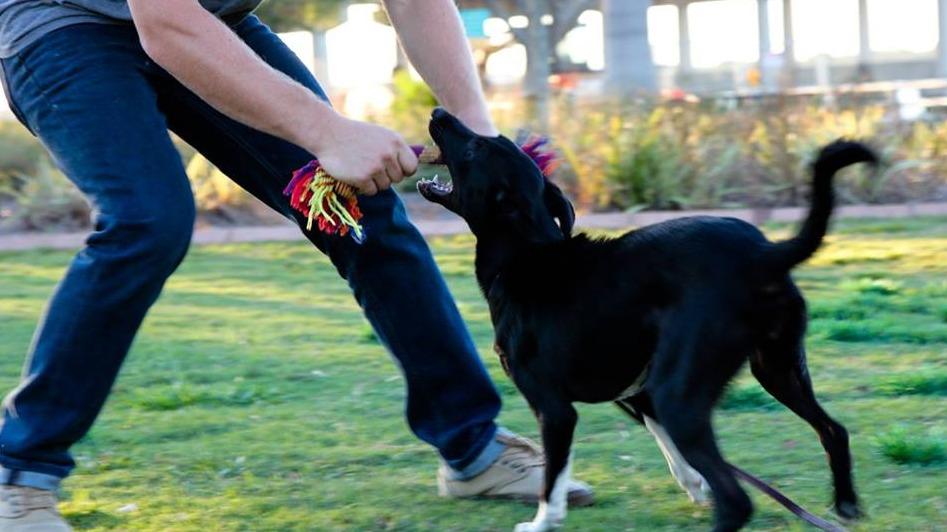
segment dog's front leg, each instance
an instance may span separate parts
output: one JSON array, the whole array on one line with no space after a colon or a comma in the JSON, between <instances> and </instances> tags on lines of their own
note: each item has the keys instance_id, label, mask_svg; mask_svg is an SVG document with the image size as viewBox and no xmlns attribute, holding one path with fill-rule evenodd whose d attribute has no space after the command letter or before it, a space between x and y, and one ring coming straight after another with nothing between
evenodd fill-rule
<instances>
[{"instance_id":1,"label":"dog's front leg","mask_svg":"<svg viewBox=\"0 0 947 532\"><path fill-rule=\"evenodd\" d=\"M518 524L515 528L515 532L544 532L554 530L561 526L567 513L567 496L571 475L571 445L578 416L571 404L566 403L550 407L537 409L541 430L546 461L545 468L545 479L536 516L532 521Z\"/></svg>"}]
</instances>

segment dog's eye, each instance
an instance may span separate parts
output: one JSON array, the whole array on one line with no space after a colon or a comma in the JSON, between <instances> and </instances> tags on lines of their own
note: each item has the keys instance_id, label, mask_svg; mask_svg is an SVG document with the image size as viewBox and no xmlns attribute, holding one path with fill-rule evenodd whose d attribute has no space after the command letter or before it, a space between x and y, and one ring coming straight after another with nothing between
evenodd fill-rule
<instances>
[{"instance_id":1,"label":"dog's eye","mask_svg":"<svg viewBox=\"0 0 947 532\"><path fill-rule=\"evenodd\" d=\"M504 190L499 190L496 195L496 207L498 212L503 215L511 215L517 213L517 207L511 196Z\"/></svg>"},{"instance_id":2,"label":"dog's eye","mask_svg":"<svg viewBox=\"0 0 947 532\"><path fill-rule=\"evenodd\" d=\"M469 148L467 150L464 154L464 161L471 161L475 159L478 152L482 152L485 146L485 142L481 138L476 138L469 144Z\"/></svg>"}]
</instances>

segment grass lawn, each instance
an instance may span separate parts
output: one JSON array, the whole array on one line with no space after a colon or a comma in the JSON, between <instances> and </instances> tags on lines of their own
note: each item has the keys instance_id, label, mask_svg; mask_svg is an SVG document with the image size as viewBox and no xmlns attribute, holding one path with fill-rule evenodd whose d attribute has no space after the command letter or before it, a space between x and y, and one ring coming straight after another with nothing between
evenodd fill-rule
<instances>
[{"instance_id":1,"label":"grass lawn","mask_svg":"<svg viewBox=\"0 0 947 532\"><path fill-rule=\"evenodd\" d=\"M399 372L375 337L328 261L304 244L267 243L194 248L145 323L112 396L94 429L74 450L79 466L65 485L63 512L78 529L163 530L510 530L515 523L532 517L533 508L515 503L446 501L435 496L435 453L410 435L402 416L404 390ZM808 340L811 371L823 405L851 430L857 484L869 517L852 530L945 530L947 518L947 218L839 223L822 252L796 275L810 302L812 321ZM674 482L652 438L610 405L581 406L576 448L576 475L596 486L599 505L571 512L567 525L570 530L708 530L710 509L692 506ZM804 422L773 402L744 370L718 412L716 423L723 450L731 461L768 480L814 512L826 516L830 498L829 473L815 435ZM71 256L65 252L0 253L0 389L13 388L38 315ZM536 423L493 356L488 313L472 277L472 238L454 237L433 240L436 256L505 401L502 423L517 431L536 436ZM758 493L750 492L758 508L749 530L805 530L793 516ZM785 236L788 227L769 227L774 236Z\"/></svg>"}]
</instances>

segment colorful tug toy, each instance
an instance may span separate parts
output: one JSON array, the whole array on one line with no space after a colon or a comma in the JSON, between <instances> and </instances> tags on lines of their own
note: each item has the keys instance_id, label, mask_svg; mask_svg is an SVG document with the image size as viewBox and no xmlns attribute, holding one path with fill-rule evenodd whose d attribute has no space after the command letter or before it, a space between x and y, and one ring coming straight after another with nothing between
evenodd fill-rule
<instances>
[{"instance_id":1,"label":"colorful tug toy","mask_svg":"<svg viewBox=\"0 0 947 532\"><path fill-rule=\"evenodd\" d=\"M364 230L359 222L363 216L358 206L356 189L350 185L337 181L324 170L318 161L314 159L304 166L294 172L292 178L283 191L284 195L288 197L293 208L307 217L306 231L312 231L314 222L319 231L331 235L337 234L343 237L350 234L356 242L361 243L364 238ZM558 166L558 162L553 151L548 148L548 139L540 136L528 136L520 145L521 149L535 162L545 176L550 176ZM419 146L411 146L421 164L441 164L440 153L436 147L426 148Z\"/></svg>"}]
</instances>

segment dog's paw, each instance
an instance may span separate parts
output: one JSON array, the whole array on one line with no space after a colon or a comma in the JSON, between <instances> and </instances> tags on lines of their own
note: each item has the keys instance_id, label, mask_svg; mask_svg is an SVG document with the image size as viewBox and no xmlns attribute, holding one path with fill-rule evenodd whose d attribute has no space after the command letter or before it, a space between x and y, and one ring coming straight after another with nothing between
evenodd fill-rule
<instances>
[{"instance_id":1,"label":"dog's paw","mask_svg":"<svg viewBox=\"0 0 947 532\"><path fill-rule=\"evenodd\" d=\"M556 530L560 528L560 524L545 520L540 521L535 521L520 523L514 528L514 532L548 532Z\"/></svg>"},{"instance_id":2,"label":"dog's paw","mask_svg":"<svg viewBox=\"0 0 947 532\"><path fill-rule=\"evenodd\" d=\"M863 512L855 502L841 501L835 505L835 513L845 521L850 522L858 520L864 516Z\"/></svg>"},{"instance_id":3,"label":"dog's paw","mask_svg":"<svg viewBox=\"0 0 947 532\"><path fill-rule=\"evenodd\" d=\"M707 482L695 469L690 469L679 479L681 487L684 489L692 503L700 505L710 505L712 498L712 491Z\"/></svg>"}]
</instances>

